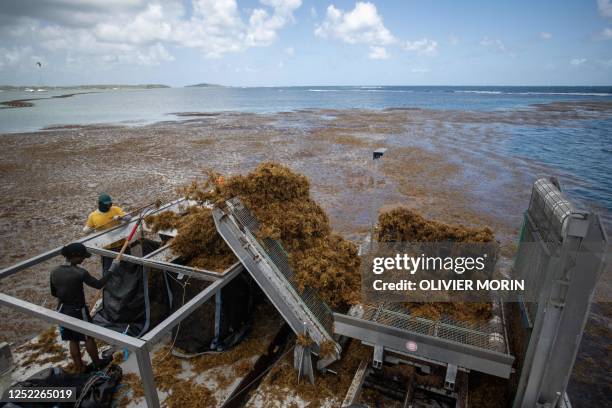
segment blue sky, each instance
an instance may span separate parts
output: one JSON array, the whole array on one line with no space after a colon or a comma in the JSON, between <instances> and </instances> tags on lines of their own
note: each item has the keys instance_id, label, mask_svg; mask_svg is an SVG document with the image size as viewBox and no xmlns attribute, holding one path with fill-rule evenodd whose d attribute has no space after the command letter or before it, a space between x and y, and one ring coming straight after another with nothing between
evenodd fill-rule
<instances>
[{"instance_id":1,"label":"blue sky","mask_svg":"<svg viewBox=\"0 0 612 408\"><path fill-rule=\"evenodd\" d=\"M167 0L159 3L135 0L50 0L43 3L31 0L0 2L0 84L163 83L175 86L204 82L241 86L320 85L612 85L612 0L506 1L352 1L266 0L237 2L233 0Z\"/></svg>"}]
</instances>

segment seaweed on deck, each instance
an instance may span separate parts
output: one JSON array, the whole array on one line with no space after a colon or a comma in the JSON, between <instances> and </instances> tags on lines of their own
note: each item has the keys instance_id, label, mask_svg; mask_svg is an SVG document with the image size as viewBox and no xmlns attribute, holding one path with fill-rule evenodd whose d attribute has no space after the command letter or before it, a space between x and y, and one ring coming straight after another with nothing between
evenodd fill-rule
<instances>
[{"instance_id":1,"label":"seaweed on deck","mask_svg":"<svg viewBox=\"0 0 612 408\"><path fill-rule=\"evenodd\" d=\"M23 367L29 367L35 364L37 365L41 365L49 363L58 363L65 360L68 356L61 343L57 341L58 335L56 326L52 326L40 334L36 339L36 341L26 343L18 348L17 350L21 352L26 352L26 357L22 364Z\"/></svg>"},{"instance_id":2,"label":"seaweed on deck","mask_svg":"<svg viewBox=\"0 0 612 408\"><path fill-rule=\"evenodd\" d=\"M415 211L404 207L399 207L379 214L376 239L380 242L448 242L483 243L494 241L495 237L492 230L487 227L480 228L468 227L461 225L450 225L438 221L426 219ZM405 305L410 311L411 315L436 320L445 315L457 320L472 322L487 320L491 317L491 311L492 307L490 303L453 303L433 302L431 303L409 303Z\"/></svg>"},{"instance_id":3,"label":"seaweed on deck","mask_svg":"<svg viewBox=\"0 0 612 408\"><path fill-rule=\"evenodd\" d=\"M214 395L215 389L208 384L202 382L197 378L206 371L206 378L214 380L215 388L224 388L231 384L236 378L243 377L252 370L254 359L267 352L271 337L280 326L281 319L270 304L265 303L257 307L254 319L257 323L245 340L230 350L219 353L203 354L188 360L177 357L172 354L173 345L164 345L154 354L152 359L155 382L159 390L168 393L168 397L164 400L162 405L166 407L212 407L219 404ZM126 402L143 397L142 387L138 376L128 376L123 381L132 391L131 397L128 392L120 395L120 401ZM217 368L229 368L229 371L213 371Z\"/></svg>"},{"instance_id":4,"label":"seaweed on deck","mask_svg":"<svg viewBox=\"0 0 612 408\"><path fill-rule=\"evenodd\" d=\"M230 198L239 197L258 219L260 226L258 233L259 238L269 238L280 241L289 255L289 261L293 269L295 282L302 291L306 286L317 290L321 298L332 307L341 308L356 303L359 299L360 286L359 259L356 245L337 234L333 234L326 212L310 197L310 184L307 178L278 163L267 162L261 164L253 171L245 175L238 175L225 178L212 171L204 184L195 182L182 190L186 197L202 203L207 202L221 205ZM152 217L146 221L159 229L173 227L179 230L172 243L174 251L189 260L190 265L218 269L222 266L229 266L235 258L216 230L210 209L194 208L182 217L166 216Z\"/></svg>"},{"instance_id":5,"label":"seaweed on deck","mask_svg":"<svg viewBox=\"0 0 612 408\"><path fill-rule=\"evenodd\" d=\"M284 406L280 402L287 401L289 396L296 396L309 404L308 406L318 407L335 402L334 406L343 399L353 379L355 372L361 361L370 359L372 349L356 341L351 341L341 360L334 363L329 368L338 374L336 375L329 374L316 376L314 385L304 380L299 382L293 366L293 354L289 353L285 358L276 363L264 380L257 393L257 397L267 406Z\"/></svg>"},{"instance_id":6,"label":"seaweed on deck","mask_svg":"<svg viewBox=\"0 0 612 408\"><path fill-rule=\"evenodd\" d=\"M310 184L307 178L278 163L264 162L247 175L237 175L226 178L215 172L210 172L205 183L194 182L180 191L187 197L193 200L221 205L230 198L239 197L258 219L260 226L258 233L260 238L270 238L280 241L287 252L293 269L295 282L300 289L311 287L316 290L321 298L333 308L341 309L360 301L360 261L355 244L332 232L326 212L310 197ZM174 250L189 261L191 265L216 270L223 270L235 261L234 255L217 233L210 209L195 207L182 216L160 214L147 220L155 229L178 228L178 233L172 243ZM447 224L426 219L415 211L405 208L397 208L380 214L377 231L377 239L381 242L405 241L410 242L432 242L443 241L466 242L490 242L494 240L494 233L489 227L478 228ZM486 303L412 303L409 306L413 315L438 320L444 315L463 321L478 321L490 318L491 305Z\"/></svg>"}]
</instances>

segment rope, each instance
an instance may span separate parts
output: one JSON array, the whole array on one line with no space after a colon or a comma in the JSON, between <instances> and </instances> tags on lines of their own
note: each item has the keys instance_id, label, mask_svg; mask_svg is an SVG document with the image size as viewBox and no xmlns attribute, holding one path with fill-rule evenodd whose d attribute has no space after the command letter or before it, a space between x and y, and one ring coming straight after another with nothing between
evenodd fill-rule
<instances>
[{"instance_id":1,"label":"rope","mask_svg":"<svg viewBox=\"0 0 612 408\"><path fill-rule=\"evenodd\" d=\"M165 360L167 356L171 353L174 347L180 331L182 321L178 323L177 329L174 338L169 349L166 353L161 359L161 360ZM190 277L187 277L187 278L184 284L181 283L173 277L172 277L177 283L183 287L182 302L181 308L185 303L186 291L186 287L189 283Z\"/></svg>"}]
</instances>

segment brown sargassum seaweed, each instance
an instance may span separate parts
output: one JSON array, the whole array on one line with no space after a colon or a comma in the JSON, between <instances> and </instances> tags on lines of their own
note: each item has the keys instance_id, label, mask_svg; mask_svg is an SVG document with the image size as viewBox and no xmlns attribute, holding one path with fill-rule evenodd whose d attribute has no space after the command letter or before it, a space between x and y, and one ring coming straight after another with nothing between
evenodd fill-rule
<instances>
[{"instance_id":1,"label":"brown sargassum seaweed","mask_svg":"<svg viewBox=\"0 0 612 408\"><path fill-rule=\"evenodd\" d=\"M342 309L359 302L361 291L360 262L356 245L333 232L326 213L310 196L310 184L307 178L278 163L264 162L250 173L226 178L215 172L210 172L204 183L195 182L180 190L188 199L220 205L230 198L237 197L251 210L259 222L258 237L278 240L288 254L298 288L311 287L317 291L322 299L333 308ZM195 207L182 217L168 212L148 218L147 223L155 229L178 228L178 233L172 243L174 250L188 261L190 265L220 271L231 265L236 259L216 230L210 209ZM490 228L476 228L448 224L426 219L413 210L400 207L381 213L378 220L377 239L381 242L405 241L420 242L452 241L461 242L491 242L495 238ZM412 315L435 319L447 315L453 318L466 321L489 319L491 306L487 303L409 303Z\"/></svg>"},{"instance_id":2,"label":"brown sargassum seaweed","mask_svg":"<svg viewBox=\"0 0 612 408\"><path fill-rule=\"evenodd\" d=\"M377 241L382 242L450 242L483 243L495 241L493 232L489 227L479 228L468 227L461 225L450 225L433 220L426 219L412 209L400 207L379 214L377 233ZM490 319L491 315L491 303L449 303L437 302L435 303L409 303L405 305L410 311L411 315L437 320L445 315L457 320L472 322Z\"/></svg>"},{"instance_id":3,"label":"brown sargassum seaweed","mask_svg":"<svg viewBox=\"0 0 612 408\"><path fill-rule=\"evenodd\" d=\"M204 183L195 182L182 190L186 197L197 201L223 205L230 198L239 197L254 214L261 225L257 234L259 238L269 238L279 241L289 256L289 261L293 269L295 282L301 291L308 286L317 290L321 298L333 308L345 307L358 301L360 290L360 262L355 244L332 232L327 214L310 196L310 184L307 178L278 163L265 162L246 175L236 175L225 179L212 171ZM147 219L147 223L155 228L178 227L178 234L172 244L175 251L189 260L190 265L217 269L229 266L235 259L231 251L216 231L210 209L195 208L182 217L162 215Z\"/></svg>"}]
</instances>

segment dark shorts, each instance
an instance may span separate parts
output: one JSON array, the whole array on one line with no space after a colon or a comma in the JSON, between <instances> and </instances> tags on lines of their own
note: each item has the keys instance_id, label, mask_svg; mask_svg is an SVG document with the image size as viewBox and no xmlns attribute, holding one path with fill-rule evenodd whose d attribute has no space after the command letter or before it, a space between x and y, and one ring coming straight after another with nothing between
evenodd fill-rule
<instances>
[{"instance_id":1,"label":"dark shorts","mask_svg":"<svg viewBox=\"0 0 612 408\"><path fill-rule=\"evenodd\" d=\"M63 304L57 309L61 313L85 321L91 322L91 317L88 309L86 305L80 308L75 306ZM60 333L61 335L61 339L65 341L85 341L87 337L83 334L67 328L65 327L59 326Z\"/></svg>"}]
</instances>

